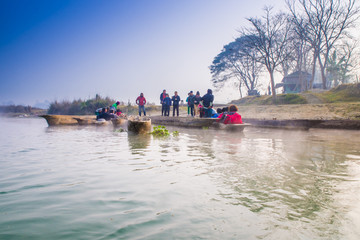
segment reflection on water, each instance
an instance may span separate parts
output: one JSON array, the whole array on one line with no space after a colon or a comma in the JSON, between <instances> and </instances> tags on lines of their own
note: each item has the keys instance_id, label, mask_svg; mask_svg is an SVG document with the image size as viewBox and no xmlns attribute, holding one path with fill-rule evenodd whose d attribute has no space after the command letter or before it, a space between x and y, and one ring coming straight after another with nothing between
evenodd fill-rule
<instances>
[{"instance_id":1,"label":"reflection on water","mask_svg":"<svg viewBox=\"0 0 360 240\"><path fill-rule=\"evenodd\" d=\"M360 208L358 204L360 197L360 133L355 131L314 130L306 131L285 131L266 129L248 128L242 133L198 129L168 128L180 132L179 137L155 138L150 135L129 135L125 132L116 132L111 128L89 127L48 127L41 119L1 119L0 149L2 156L0 160L0 239L181 239L358 239L360 235Z\"/></svg>"},{"instance_id":2,"label":"reflection on water","mask_svg":"<svg viewBox=\"0 0 360 240\"><path fill-rule=\"evenodd\" d=\"M144 151L150 144L151 138L151 134L139 135L128 134L128 137L127 137L129 144L130 150L132 150L132 153L137 154L138 154Z\"/></svg>"}]
</instances>

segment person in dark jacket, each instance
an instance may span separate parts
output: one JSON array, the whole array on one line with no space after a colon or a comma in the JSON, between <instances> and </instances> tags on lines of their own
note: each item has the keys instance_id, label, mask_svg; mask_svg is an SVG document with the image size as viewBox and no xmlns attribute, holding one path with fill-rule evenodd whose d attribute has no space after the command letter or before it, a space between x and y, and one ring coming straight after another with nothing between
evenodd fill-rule
<instances>
[{"instance_id":1,"label":"person in dark jacket","mask_svg":"<svg viewBox=\"0 0 360 240\"><path fill-rule=\"evenodd\" d=\"M164 100L163 100L165 107L164 116L169 116L170 108L171 104L171 100L168 93L167 95L166 93L166 96Z\"/></svg>"},{"instance_id":2,"label":"person in dark jacket","mask_svg":"<svg viewBox=\"0 0 360 240\"><path fill-rule=\"evenodd\" d=\"M173 94L175 94L172 98L173 112L173 116L175 116L175 111L177 111L177 116L179 116L179 109L180 97L177 92L176 90L175 93Z\"/></svg>"},{"instance_id":3,"label":"person in dark jacket","mask_svg":"<svg viewBox=\"0 0 360 240\"><path fill-rule=\"evenodd\" d=\"M190 108L191 116L194 116L194 109L195 97L192 90L191 92L190 90L190 94L188 98L188 105Z\"/></svg>"},{"instance_id":4,"label":"person in dark jacket","mask_svg":"<svg viewBox=\"0 0 360 240\"><path fill-rule=\"evenodd\" d=\"M213 106L214 96L212 94L212 90L210 89L208 89L207 94L206 94L201 98L202 104L203 108L204 106L205 113L205 117L207 118L211 118L212 113L212 109L211 109Z\"/></svg>"},{"instance_id":5,"label":"person in dark jacket","mask_svg":"<svg viewBox=\"0 0 360 240\"><path fill-rule=\"evenodd\" d=\"M102 118L106 120L107 121L111 120L112 118L116 118L116 115L112 114L109 113L107 109L108 108L103 108L101 113L97 116L97 120Z\"/></svg>"},{"instance_id":6,"label":"person in dark jacket","mask_svg":"<svg viewBox=\"0 0 360 240\"><path fill-rule=\"evenodd\" d=\"M164 89L162 93L160 95L160 103L162 106L162 116L164 116L166 105L164 104L164 100L166 97L166 90Z\"/></svg>"}]
</instances>

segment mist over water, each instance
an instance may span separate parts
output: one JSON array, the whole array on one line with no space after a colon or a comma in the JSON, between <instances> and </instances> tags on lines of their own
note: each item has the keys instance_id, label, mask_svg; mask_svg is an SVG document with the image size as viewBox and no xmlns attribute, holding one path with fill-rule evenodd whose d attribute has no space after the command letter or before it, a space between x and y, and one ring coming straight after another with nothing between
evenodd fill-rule
<instances>
[{"instance_id":1,"label":"mist over water","mask_svg":"<svg viewBox=\"0 0 360 240\"><path fill-rule=\"evenodd\" d=\"M113 131L112 127L48 127L44 119L0 119L0 239L358 239L360 235L360 135L359 131L318 130L302 131L288 131L247 127L243 133L231 133L223 131L177 128L168 127L169 131L179 130L180 136L158 139L151 136L136 136Z\"/></svg>"}]
</instances>

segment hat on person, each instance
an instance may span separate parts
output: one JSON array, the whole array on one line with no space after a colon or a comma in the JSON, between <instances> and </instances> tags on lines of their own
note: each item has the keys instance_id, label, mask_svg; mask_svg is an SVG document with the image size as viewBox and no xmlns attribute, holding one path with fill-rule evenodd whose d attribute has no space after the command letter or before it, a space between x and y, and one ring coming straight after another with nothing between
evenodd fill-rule
<instances>
[{"instance_id":1,"label":"hat on person","mask_svg":"<svg viewBox=\"0 0 360 240\"><path fill-rule=\"evenodd\" d=\"M193 91L190 91L190 93L193 93Z\"/></svg>"}]
</instances>

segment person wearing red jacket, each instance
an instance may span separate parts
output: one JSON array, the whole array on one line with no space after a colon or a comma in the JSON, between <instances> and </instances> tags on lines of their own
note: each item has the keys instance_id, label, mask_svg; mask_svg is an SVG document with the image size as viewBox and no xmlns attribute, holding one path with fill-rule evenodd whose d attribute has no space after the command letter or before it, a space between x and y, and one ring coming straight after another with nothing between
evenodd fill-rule
<instances>
[{"instance_id":1,"label":"person wearing red jacket","mask_svg":"<svg viewBox=\"0 0 360 240\"><path fill-rule=\"evenodd\" d=\"M139 107L139 116L141 116L141 112L143 109L144 115L145 117L146 115L145 107L146 101L146 100L142 92L139 97L136 99L136 103Z\"/></svg>"},{"instance_id":2,"label":"person wearing red jacket","mask_svg":"<svg viewBox=\"0 0 360 240\"><path fill-rule=\"evenodd\" d=\"M241 115L237 113L238 109L235 105L230 105L229 108L229 112L226 117L224 121L224 124L240 124L244 123L242 121Z\"/></svg>"}]
</instances>

